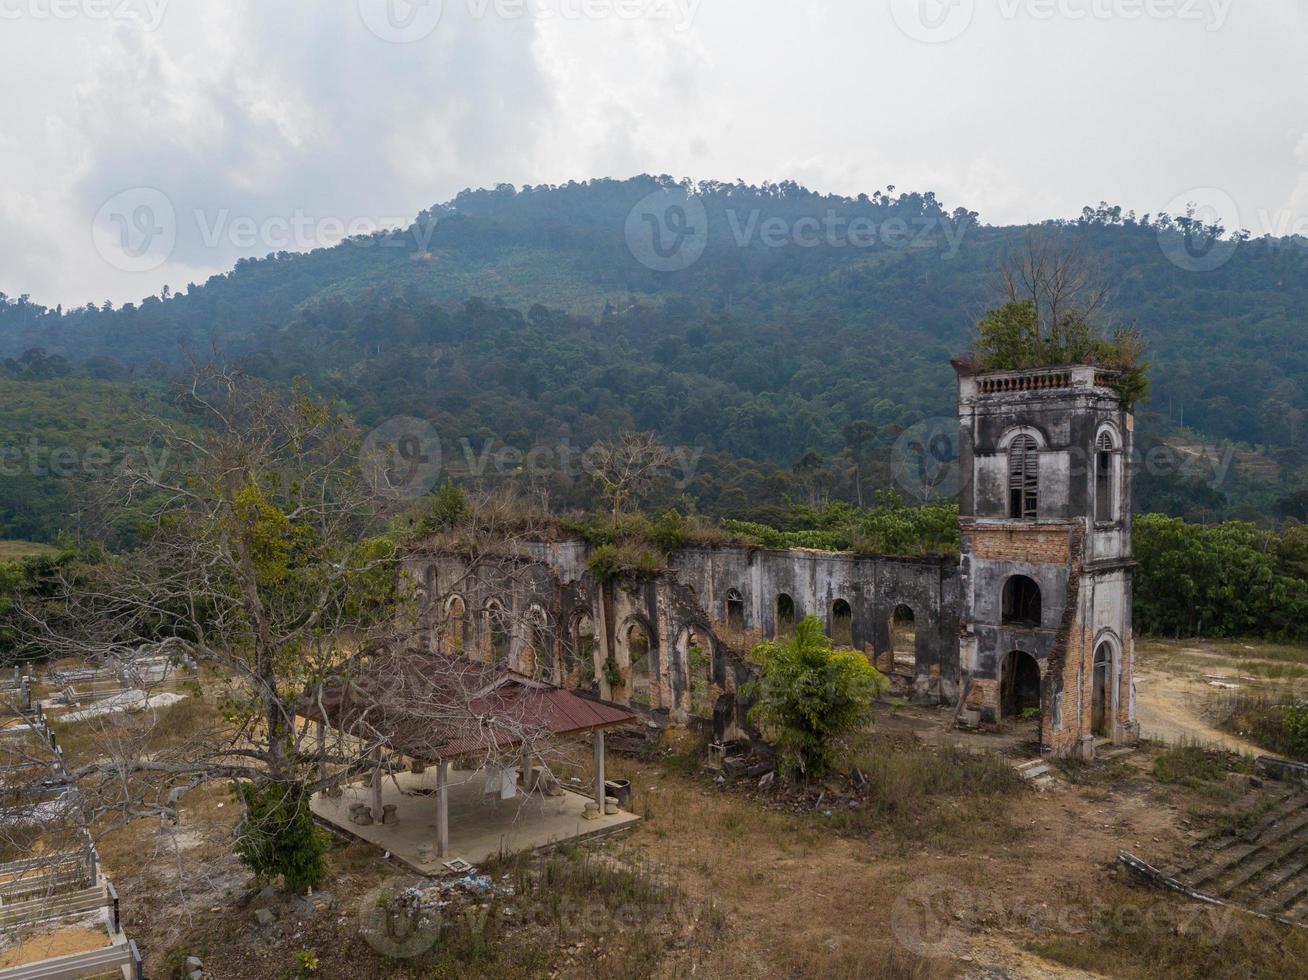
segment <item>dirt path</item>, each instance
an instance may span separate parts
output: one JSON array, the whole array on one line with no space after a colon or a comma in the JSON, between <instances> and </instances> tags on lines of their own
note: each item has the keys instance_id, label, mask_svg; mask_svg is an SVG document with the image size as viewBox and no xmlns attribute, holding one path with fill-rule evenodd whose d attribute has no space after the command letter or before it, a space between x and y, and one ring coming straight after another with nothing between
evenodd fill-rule
<instances>
[{"instance_id":1,"label":"dirt path","mask_svg":"<svg viewBox=\"0 0 1308 980\"><path fill-rule=\"evenodd\" d=\"M1137 712L1142 736L1170 744L1186 741L1213 746L1248 755L1270 754L1265 750L1219 727L1234 697L1245 696L1283 698L1286 683L1293 683L1298 666L1251 656L1235 657L1201 641L1190 645L1143 643L1138 646L1136 670Z\"/></svg>"},{"instance_id":2,"label":"dirt path","mask_svg":"<svg viewBox=\"0 0 1308 980\"><path fill-rule=\"evenodd\" d=\"M1165 670L1138 666L1136 671L1137 711L1142 736L1170 744L1186 741L1206 745L1214 745L1246 755L1263 755L1267 752L1252 743L1220 730L1205 717L1213 705L1215 689L1202 677L1174 674Z\"/></svg>"}]
</instances>

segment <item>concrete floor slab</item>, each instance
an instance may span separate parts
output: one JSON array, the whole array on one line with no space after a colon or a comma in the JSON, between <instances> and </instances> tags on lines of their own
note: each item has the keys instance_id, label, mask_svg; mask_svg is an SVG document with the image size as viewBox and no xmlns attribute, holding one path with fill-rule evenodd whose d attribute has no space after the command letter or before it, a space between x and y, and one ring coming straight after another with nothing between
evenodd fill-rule
<instances>
[{"instance_id":1,"label":"concrete floor slab","mask_svg":"<svg viewBox=\"0 0 1308 980\"><path fill-rule=\"evenodd\" d=\"M359 826L349 821L350 806L357 803L372 804L372 790L366 781L345 786L339 798L315 794L310 805L315 815L336 828L390 851L392 855L421 874L436 874L444 871L443 862L460 857L474 865L500 853L514 853L613 832L634 825L640 818L625 811L587 821L582 814L589 798L566 790L562 797L547 797L539 792L506 800L484 794L485 771L451 771L449 775L449 855L424 862L418 856L419 844L436 843L436 767L430 767L423 774L399 773L383 782L383 804L396 804L396 823Z\"/></svg>"}]
</instances>

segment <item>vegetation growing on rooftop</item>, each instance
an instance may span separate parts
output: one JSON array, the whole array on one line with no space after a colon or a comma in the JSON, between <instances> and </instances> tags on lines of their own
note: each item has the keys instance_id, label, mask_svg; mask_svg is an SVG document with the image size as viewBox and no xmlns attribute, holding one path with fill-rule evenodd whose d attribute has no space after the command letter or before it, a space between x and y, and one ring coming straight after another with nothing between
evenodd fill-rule
<instances>
[{"instance_id":1,"label":"vegetation growing on rooftop","mask_svg":"<svg viewBox=\"0 0 1308 980\"><path fill-rule=\"evenodd\" d=\"M820 507L794 503L782 517L783 528L752 522L725 520L722 526L729 532L747 541L769 548L808 548L833 551L847 551L905 557L952 556L959 552L958 506L956 502L933 502L910 507L893 490L877 493L875 506L865 509L843 501L832 501Z\"/></svg>"},{"instance_id":2,"label":"vegetation growing on rooftop","mask_svg":"<svg viewBox=\"0 0 1308 980\"><path fill-rule=\"evenodd\" d=\"M679 548L694 545L712 545L726 543L730 538L715 523L700 517L682 515L675 509L655 515L639 513L613 515L606 513L561 518L559 522L561 528L582 538L594 548L588 562L590 569L600 580L607 581L620 577L651 578L666 566L669 554Z\"/></svg>"},{"instance_id":3,"label":"vegetation growing on rooftop","mask_svg":"<svg viewBox=\"0 0 1308 980\"><path fill-rule=\"evenodd\" d=\"M1109 293L1107 284L1096 280L1077 251L1059 251L1055 243L1031 241L1022 257L1009 256L1001 263L997 277L1002 304L988 311L978 323L972 354L973 367L983 370L1014 370L1082 363L1116 372L1115 388L1129 408L1148 393L1147 363L1144 359L1145 346L1139 331L1119 325L1110 329L1103 324Z\"/></svg>"}]
</instances>

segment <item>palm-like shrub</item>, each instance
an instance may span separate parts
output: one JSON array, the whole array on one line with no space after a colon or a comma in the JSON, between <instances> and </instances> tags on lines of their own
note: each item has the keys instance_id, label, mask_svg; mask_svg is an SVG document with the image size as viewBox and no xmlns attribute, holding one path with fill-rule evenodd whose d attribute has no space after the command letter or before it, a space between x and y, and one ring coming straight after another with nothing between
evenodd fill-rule
<instances>
[{"instance_id":1,"label":"palm-like shrub","mask_svg":"<svg viewBox=\"0 0 1308 980\"><path fill-rule=\"evenodd\" d=\"M887 678L873 667L862 653L847 649L836 649L817 617L807 616L797 624L791 636L757 645L753 652L762 669L762 675L749 692L757 699L749 717L775 738L787 756L785 760L809 776L820 775L831 767L839 739L859 726L870 713L872 700L889 687Z\"/></svg>"}]
</instances>

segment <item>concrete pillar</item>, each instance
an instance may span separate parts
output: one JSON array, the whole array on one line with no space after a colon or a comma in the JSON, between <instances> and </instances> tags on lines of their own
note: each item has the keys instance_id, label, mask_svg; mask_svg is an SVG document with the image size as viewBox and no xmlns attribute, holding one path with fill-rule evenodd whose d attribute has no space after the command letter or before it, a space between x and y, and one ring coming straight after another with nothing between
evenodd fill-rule
<instances>
[{"instance_id":1,"label":"concrete pillar","mask_svg":"<svg viewBox=\"0 0 1308 980\"><path fill-rule=\"evenodd\" d=\"M382 790L382 751L379 746L374 752L374 766L371 783L373 800L372 809L372 815L375 822L380 823L384 816Z\"/></svg>"},{"instance_id":2,"label":"concrete pillar","mask_svg":"<svg viewBox=\"0 0 1308 980\"><path fill-rule=\"evenodd\" d=\"M449 793L448 784L449 763L444 760L440 760L437 771L437 849L439 857L444 858L448 856L449 844L448 797Z\"/></svg>"},{"instance_id":3,"label":"concrete pillar","mask_svg":"<svg viewBox=\"0 0 1308 980\"><path fill-rule=\"evenodd\" d=\"M316 736L317 750L317 760L318 780L323 781L326 777L326 725L322 722L317 722Z\"/></svg>"},{"instance_id":4,"label":"concrete pillar","mask_svg":"<svg viewBox=\"0 0 1308 980\"><path fill-rule=\"evenodd\" d=\"M603 728L595 731L594 744L595 798L599 806L599 813L604 814L606 792L605 759L605 733Z\"/></svg>"},{"instance_id":5,"label":"concrete pillar","mask_svg":"<svg viewBox=\"0 0 1308 980\"><path fill-rule=\"evenodd\" d=\"M535 774L533 765L531 747L529 743L524 741L521 747L521 755L522 785L525 793L530 793L534 788Z\"/></svg>"}]
</instances>

